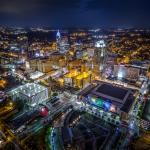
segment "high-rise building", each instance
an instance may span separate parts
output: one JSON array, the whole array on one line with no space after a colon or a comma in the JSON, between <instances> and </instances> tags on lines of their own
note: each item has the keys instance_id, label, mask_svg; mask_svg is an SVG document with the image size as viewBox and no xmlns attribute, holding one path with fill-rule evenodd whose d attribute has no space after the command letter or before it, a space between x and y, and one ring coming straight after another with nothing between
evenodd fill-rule
<instances>
[{"instance_id":1,"label":"high-rise building","mask_svg":"<svg viewBox=\"0 0 150 150\"><path fill-rule=\"evenodd\" d=\"M61 36L60 31L59 33L59 29L56 34L56 37L57 49L60 53L66 53L67 52L69 48L68 39L66 36Z\"/></svg>"},{"instance_id":2,"label":"high-rise building","mask_svg":"<svg viewBox=\"0 0 150 150\"><path fill-rule=\"evenodd\" d=\"M56 34L56 40L57 44L59 44L61 39L61 35L59 31L59 29Z\"/></svg>"},{"instance_id":3,"label":"high-rise building","mask_svg":"<svg viewBox=\"0 0 150 150\"><path fill-rule=\"evenodd\" d=\"M104 68L106 64L107 51L106 50L106 45L104 41L105 40L100 40L95 43L96 51L95 51L97 58L97 62L99 65L99 69L101 72Z\"/></svg>"}]
</instances>

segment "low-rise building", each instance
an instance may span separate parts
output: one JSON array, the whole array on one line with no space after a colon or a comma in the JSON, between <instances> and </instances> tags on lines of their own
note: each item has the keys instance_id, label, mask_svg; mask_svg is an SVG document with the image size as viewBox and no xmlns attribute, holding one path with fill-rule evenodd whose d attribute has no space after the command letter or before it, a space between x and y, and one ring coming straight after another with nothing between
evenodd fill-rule
<instances>
[{"instance_id":1,"label":"low-rise building","mask_svg":"<svg viewBox=\"0 0 150 150\"><path fill-rule=\"evenodd\" d=\"M20 86L17 88L11 91L11 95L13 98L14 99L18 98L24 101L24 103L30 106L35 106L40 103L41 103L46 100L48 99L48 89L45 87L39 84L31 83L27 83L27 84Z\"/></svg>"}]
</instances>

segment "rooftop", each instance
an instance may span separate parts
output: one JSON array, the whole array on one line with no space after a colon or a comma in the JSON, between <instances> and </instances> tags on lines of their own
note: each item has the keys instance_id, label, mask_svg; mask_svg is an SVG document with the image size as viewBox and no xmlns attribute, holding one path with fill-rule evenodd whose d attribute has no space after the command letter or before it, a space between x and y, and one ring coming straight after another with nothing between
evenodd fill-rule
<instances>
[{"instance_id":1,"label":"rooftop","mask_svg":"<svg viewBox=\"0 0 150 150\"><path fill-rule=\"evenodd\" d=\"M109 96L117 98L121 100L123 100L128 91L129 90L118 87L108 84L102 84L101 86L97 88L96 92L98 92Z\"/></svg>"},{"instance_id":2,"label":"rooftop","mask_svg":"<svg viewBox=\"0 0 150 150\"><path fill-rule=\"evenodd\" d=\"M77 80L79 80L89 77L90 73L88 72L84 72L82 73L77 76L76 77Z\"/></svg>"},{"instance_id":3,"label":"rooftop","mask_svg":"<svg viewBox=\"0 0 150 150\"><path fill-rule=\"evenodd\" d=\"M115 106L119 108L123 111L125 112L129 112L131 107L134 100L134 95L133 97L134 91L128 88L123 87L116 85L104 82L98 81L97 80L95 85L93 85L93 84L87 87L78 94L84 97L94 97L98 99L95 101L102 101L100 100L106 101Z\"/></svg>"},{"instance_id":4,"label":"rooftop","mask_svg":"<svg viewBox=\"0 0 150 150\"><path fill-rule=\"evenodd\" d=\"M72 70L64 76L66 77L64 78L71 78L76 76L80 74L79 73L77 70Z\"/></svg>"},{"instance_id":5,"label":"rooftop","mask_svg":"<svg viewBox=\"0 0 150 150\"><path fill-rule=\"evenodd\" d=\"M33 95L37 95L36 94L41 92L45 90L46 88L43 86L38 84L32 83L27 83L27 84L20 86L11 92L18 93L20 93L25 95L29 97L32 97Z\"/></svg>"},{"instance_id":6,"label":"rooftop","mask_svg":"<svg viewBox=\"0 0 150 150\"><path fill-rule=\"evenodd\" d=\"M30 76L31 79L36 79L44 75L45 74L39 71L36 71L30 74Z\"/></svg>"}]
</instances>

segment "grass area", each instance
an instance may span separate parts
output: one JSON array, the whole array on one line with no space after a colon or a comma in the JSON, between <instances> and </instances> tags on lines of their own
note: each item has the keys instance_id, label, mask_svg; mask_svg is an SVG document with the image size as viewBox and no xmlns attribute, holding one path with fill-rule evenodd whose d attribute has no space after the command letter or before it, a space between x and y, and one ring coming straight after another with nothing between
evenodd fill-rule
<instances>
[{"instance_id":1,"label":"grass area","mask_svg":"<svg viewBox=\"0 0 150 150\"><path fill-rule=\"evenodd\" d=\"M51 126L50 128L49 126L46 131L45 144L46 142L46 150L52 150L51 146L51 142L50 138L52 130Z\"/></svg>"},{"instance_id":2,"label":"grass area","mask_svg":"<svg viewBox=\"0 0 150 150\"><path fill-rule=\"evenodd\" d=\"M142 117L143 112L144 108L144 104L140 105L138 112L138 117Z\"/></svg>"}]
</instances>

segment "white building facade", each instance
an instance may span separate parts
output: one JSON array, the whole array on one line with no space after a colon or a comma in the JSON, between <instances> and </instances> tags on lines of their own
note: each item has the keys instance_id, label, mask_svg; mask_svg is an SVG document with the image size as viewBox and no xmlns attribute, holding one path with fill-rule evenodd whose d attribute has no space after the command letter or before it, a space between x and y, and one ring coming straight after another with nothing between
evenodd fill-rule
<instances>
[{"instance_id":1,"label":"white building facade","mask_svg":"<svg viewBox=\"0 0 150 150\"><path fill-rule=\"evenodd\" d=\"M30 106L34 106L33 107L44 101L48 99L48 89L45 87L39 84L31 83L27 83L27 84L20 86L12 91L11 90L11 95L12 93L13 97L17 98L17 97L22 100L24 101L24 103Z\"/></svg>"}]
</instances>

